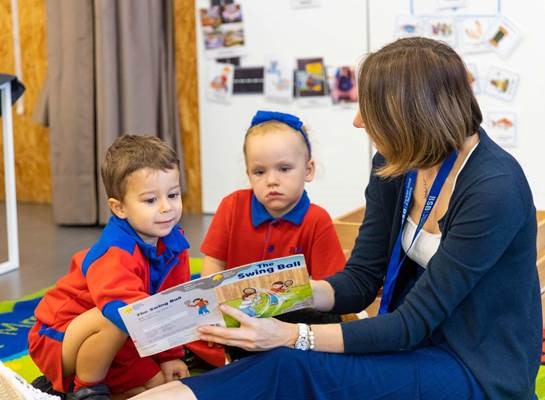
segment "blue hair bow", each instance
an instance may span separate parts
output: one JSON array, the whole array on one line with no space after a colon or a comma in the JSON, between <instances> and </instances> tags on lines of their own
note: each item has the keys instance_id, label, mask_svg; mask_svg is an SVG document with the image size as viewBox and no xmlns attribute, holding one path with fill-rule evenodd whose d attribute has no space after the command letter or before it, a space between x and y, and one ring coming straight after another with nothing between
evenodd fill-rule
<instances>
[{"instance_id":1,"label":"blue hair bow","mask_svg":"<svg viewBox=\"0 0 545 400\"><path fill-rule=\"evenodd\" d=\"M296 116L286 113L267 111L259 110L253 117L251 123L251 127L269 121L273 120L278 121L284 123L299 132L300 132L303 137L304 141L309 152L309 156L311 156L311 147L307 135L303 129L303 122Z\"/></svg>"}]
</instances>

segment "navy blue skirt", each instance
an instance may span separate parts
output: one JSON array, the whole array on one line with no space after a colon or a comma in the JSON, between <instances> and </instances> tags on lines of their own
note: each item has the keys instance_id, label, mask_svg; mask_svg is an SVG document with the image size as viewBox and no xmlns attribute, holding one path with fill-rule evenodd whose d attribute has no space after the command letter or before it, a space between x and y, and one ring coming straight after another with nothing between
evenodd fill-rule
<instances>
[{"instance_id":1,"label":"navy blue skirt","mask_svg":"<svg viewBox=\"0 0 545 400\"><path fill-rule=\"evenodd\" d=\"M324 399L345 400L364 399L369 400L430 399L457 400L470 399L477 400L485 398L481 388L467 368L449 351L441 347L425 347L412 351L363 355L355 355L314 352L307 352L286 348L281 348L247 357L221 368L193 377L186 378L181 381L190 387L199 400L214 399L260 400L307 399L320 400Z\"/></svg>"}]
</instances>

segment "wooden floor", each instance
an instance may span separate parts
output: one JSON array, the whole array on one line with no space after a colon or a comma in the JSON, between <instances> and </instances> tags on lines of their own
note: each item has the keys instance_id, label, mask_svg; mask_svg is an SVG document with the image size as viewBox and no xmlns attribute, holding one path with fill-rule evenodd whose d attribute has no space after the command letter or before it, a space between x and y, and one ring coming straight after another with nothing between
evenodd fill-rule
<instances>
[{"instance_id":1,"label":"wooden floor","mask_svg":"<svg viewBox=\"0 0 545 400\"><path fill-rule=\"evenodd\" d=\"M60 276L67 272L71 255L78 250L88 247L93 244L100 234L102 227L79 227L57 226L53 223L51 207L47 205L19 204L18 209L19 248L20 256L20 269L0 275L0 300L13 299L29 294L45 287L53 285ZM190 256L195 257L200 257L199 246L211 220L211 215L188 215L183 216L180 224L184 230L191 245ZM7 246L5 212L4 204L0 202L0 262L7 260Z\"/></svg>"}]
</instances>

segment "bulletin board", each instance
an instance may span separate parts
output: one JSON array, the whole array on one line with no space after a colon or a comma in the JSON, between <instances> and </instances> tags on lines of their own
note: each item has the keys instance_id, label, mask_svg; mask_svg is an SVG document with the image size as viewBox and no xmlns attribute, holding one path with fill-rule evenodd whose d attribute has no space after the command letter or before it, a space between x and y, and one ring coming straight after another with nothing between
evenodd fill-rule
<instances>
[{"instance_id":1,"label":"bulletin board","mask_svg":"<svg viewBox=\"0 0 545 400\"><path fill-rule=\"evenodd\" d=\"M364 132L351 126L357 103L334 105L328 96L314 104L296 98L289 102L278 102L267 99L263 94L247 93L233 93L227 102L212 100L207 92L209 81L207 77L214 61L211 57L230 57L228 49L206 49L202 30L199 25L202 17L201 9L209 7L210 1L196 0L198 70L199 74L199 112L201 139L201 157L203 212L214 213L222 198L236 189L250 187L246 176L242 148L244 136L253 115L259 109L287 112L297 115L309 129L309 137L317 167L316 177L306 186L311 201L325 208L334 218L364 204L364 190L368 180L370 160L368 140ZM359 0L334 1L330 0L313 1L269 0L238 0L242 17L244 45L242 49L233 48L233 55L241 54L239 67L263 67L270 55L277 55L291 63L296 70L297 59L312 58L322 58L326 66L350 65L355 66L367 50L366 2Z\"/></svg>"},{"instance_id":2,"label":"bulletin board","mask_svg":"<svg viewBox=\"0 0 545 400\"><path fill-rule=\"evenodd\" d=\"M411 34L402 30L420 29L425 35L436 34L439 40L441 34L455 47L476 79L476 97L483 113L483 127L495 141L514 156L522 166L532 189L536 208L545 210L545 136L543 126L545 107L545 55L543 49L543 24L545 20L545 2L529 2L523 6L515 0L387 0L388 8L383 0L368 0L369 12L370 50L374 51L401 35ZM477 42L471 43L470 38L481 31L486 38L492 38L492 43L483 47ZM453 30L445 29L446 24L454 21ZM498 21L505 25L505 30L498 26Z\"/></svg>"},{"instance_id":3,"label":"bulletin board","mask_svg":"<svg viewBox=\"0 0 545 400\"><path fill-rule=\"evenodd\" d=\"M475 77L475 94L483 112L484 127L494 139L520 162L530 183L537 209L545 209L545 181L543 177L545 152L545 136L542 125L545 111L545 55L543 48L542 27L545 17L545 2L533 2L523 7L515 0L305 0L238 0L244 27L244 47L241 51L240 65L244 67L263 66L270 54L281 55L296 67L296 59L321 57L326 65L356 65L368 51L374 51L397 38L414 32L449 42L456 48ZM239 188L248 187L242 152L242 140L251 118L257 109L277 110L297 114L310 128L310 138L318 168L316 178L307 187L311 200L326 208L334 218L364 204L364 189L368 180L372 152L365 133L351 126L356 107L355 103L341 106L326 102L321 105L310 106L296 99L288 103L269 102L262 94L233 94L228 104L208 100L206 91L210 52L205 49L203 32L197 27L203 211L213 213L225 195ZM485 48L471 37L480 32L485 36L495 29L501 31L497 24L506 24L508 35L495 35L497 49ZM199 9L209 4L210 0L197 0L197 26L200 21ZM296 3L311 6L297 8ZM517 38L512 44L506 39Z\"/></svg>"}]
</instances>

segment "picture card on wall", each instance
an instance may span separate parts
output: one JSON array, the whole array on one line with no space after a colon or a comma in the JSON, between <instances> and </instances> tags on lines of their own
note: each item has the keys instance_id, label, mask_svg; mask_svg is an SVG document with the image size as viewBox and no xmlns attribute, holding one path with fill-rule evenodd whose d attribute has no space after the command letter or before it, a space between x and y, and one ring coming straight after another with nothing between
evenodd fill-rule
<instances>
[{"instance_id":1,"label":"picture card on wall","mask_svg":"<svg viewBox=\"0 0 545 400\"><path fill-rule=\"evenodd\" d=\"M489 70L485 83L484 92L489 95L496 97L505 101L511 101L516 93L519 81L519 76L515 73L492 65Z\"/></svg>"},{"instance_id":2,"label":"picture card on wall","mask_svg":"<svg viewBox=\"0 0 545 400\"><path fill-rule=\"evenodd\" d=\"M407 37L420 36L424 35L423 21L421 18L410 15L398 15L396 19L394 37L395 39Z\"/></svg>"},{"instance_id":3,"label":"picture card on wall","mask_svg":"<svg viewBox=\"0 0 545 400\"><path fill-rule=\"evenodd\" d=\"M350 103L355 103L358 99L358 92L354 68L353 66L343 65L345 66L333 67L328 67L328 77L331 97L333 104Z\"/></svg>"},{"instance_id":4,"label":"picture card on wall","mask_svg":"<svg viewBox=\"0 0 545 400\"><path fill-rule=\"evenodd\" d=\"M290 102L293 98L293 71L292 62L273 56L268 56L265 63L264 74L264 90L265 98L272 101L283 102Z\"/></svg>"},{"instance_id":5,"label":"picture card on wall","mask_svg":"<svg viewBox=\"0 0 545 400\"><path fill-rule=\"evenodd\" d=\"M296 80L295 84L297 97L318 97L326 95L326 76L324 64L322 58L306 58L297 60Z\"/></svg>"},{"instance_id":6,"label":"picture card on wall","mask_svg":"<svg viewBox=\"0 0 545 400\"><path fill-rule=\"evenodd\" d=\"M425 28L426 36L432 39L443 41L454 47L456 46L456 40L457 32L455 20L453 17L431 16L425 19Z\"/></svg>"},{"instance_id":7,"label":"picture card on wall","mask_svg":"<svg viewBox=\"0 0 545 400\"><path fill-rule=\"evenodd\" d=\"M488 31L491 25L495 21L495 17L483 16L466 16L458 19L458 34L459 32L458 46L461 53L475 53L490 52L491 50L485 39L485 35Z\"/></svg>"},{"instance_id":8,"label":"picture card on wall","mask_svg":"<svg viewBox=\"0 0 545 400\"><path fill-rule=\"evenodd\" d=\"M203 39L204 49L206 57L210 59L237 57L246 53L242 14L240 5L233 2L222 2L212 1L210 8L199 8L200 23Z\"/></svg>"},{"instance_id":9,"label":"picture card on wall","mask_svg":"<svg viewBox=\"0 0 545 400\"><path fill-rule=\"evenodd\" d=\"M514 23L503 16L499 16L490 26L489 29L485 35L485 43L495 52L501 57L506 58L511 54L522 39L522 35L520 30Z\"/></svg>"},{"instance_id":10,"label":"picture card on wall","mask_svg":"<svg viewBox=\"0 0 545 400\"><path fill-rule=\"evenodd\" d=\"M321 0L291 0L291 7L295 9L308 8L313 8L320 7L322 4Z\"/></svg>"},{"instance_id":11,"label":"picture card on wall","mask_svg":"<svg viewBox=\"0 0 545 400\"><path fill-rule=\"evenodd\" d=\"M226 103L230 103L232 98L233 88L234 66L230 64L215 63L215 62L208 65L207 83L206 90L206 96L208 100L216 102Z\"/></svg>"},{"instance_id":12,"label":"picture card on wall","mask_svg":"<svg viewBox=\"0 0 545 400\"><path fill-rule=\"evenodd\" d=\"M436 0L436 5L437 9L443 9L454 8L452 9L464 7L466 5L466 1L464 0Z\"/></svg>"},{"instance_id":13,"label":"picture card on wall","mask_svg":"<svg viewBox=\"0 0 545 400\"><path fill-rule=\"evenodd\" d=\"M473 90L474 94L479 94L481 90L480 88L481 84L477 66L475 63L466 63L466 66L468 78L470 84Z\"/></svg>"},{"instance_id":14,"label":"picture card on wall","mask_svg":"<svg viewBox=\"0 0 545 400\"><path fill-rule=\"evenodd\" d=\"M263 94L264 78L264 67L235 67L234 71L233 82L233 94Z\"/></svg>"},{"instance_id":15,"label":"picture card on wall","mask_svg":"<svg viewBox=\"0 0 545 400\"><path fill-rule=\"evenodd\" d=\"M503 111L487 112L485 123L487 132L492 139L502 147L517 147L517 127L516 114L512 112Z\"/></svg>"}]
</instances>

